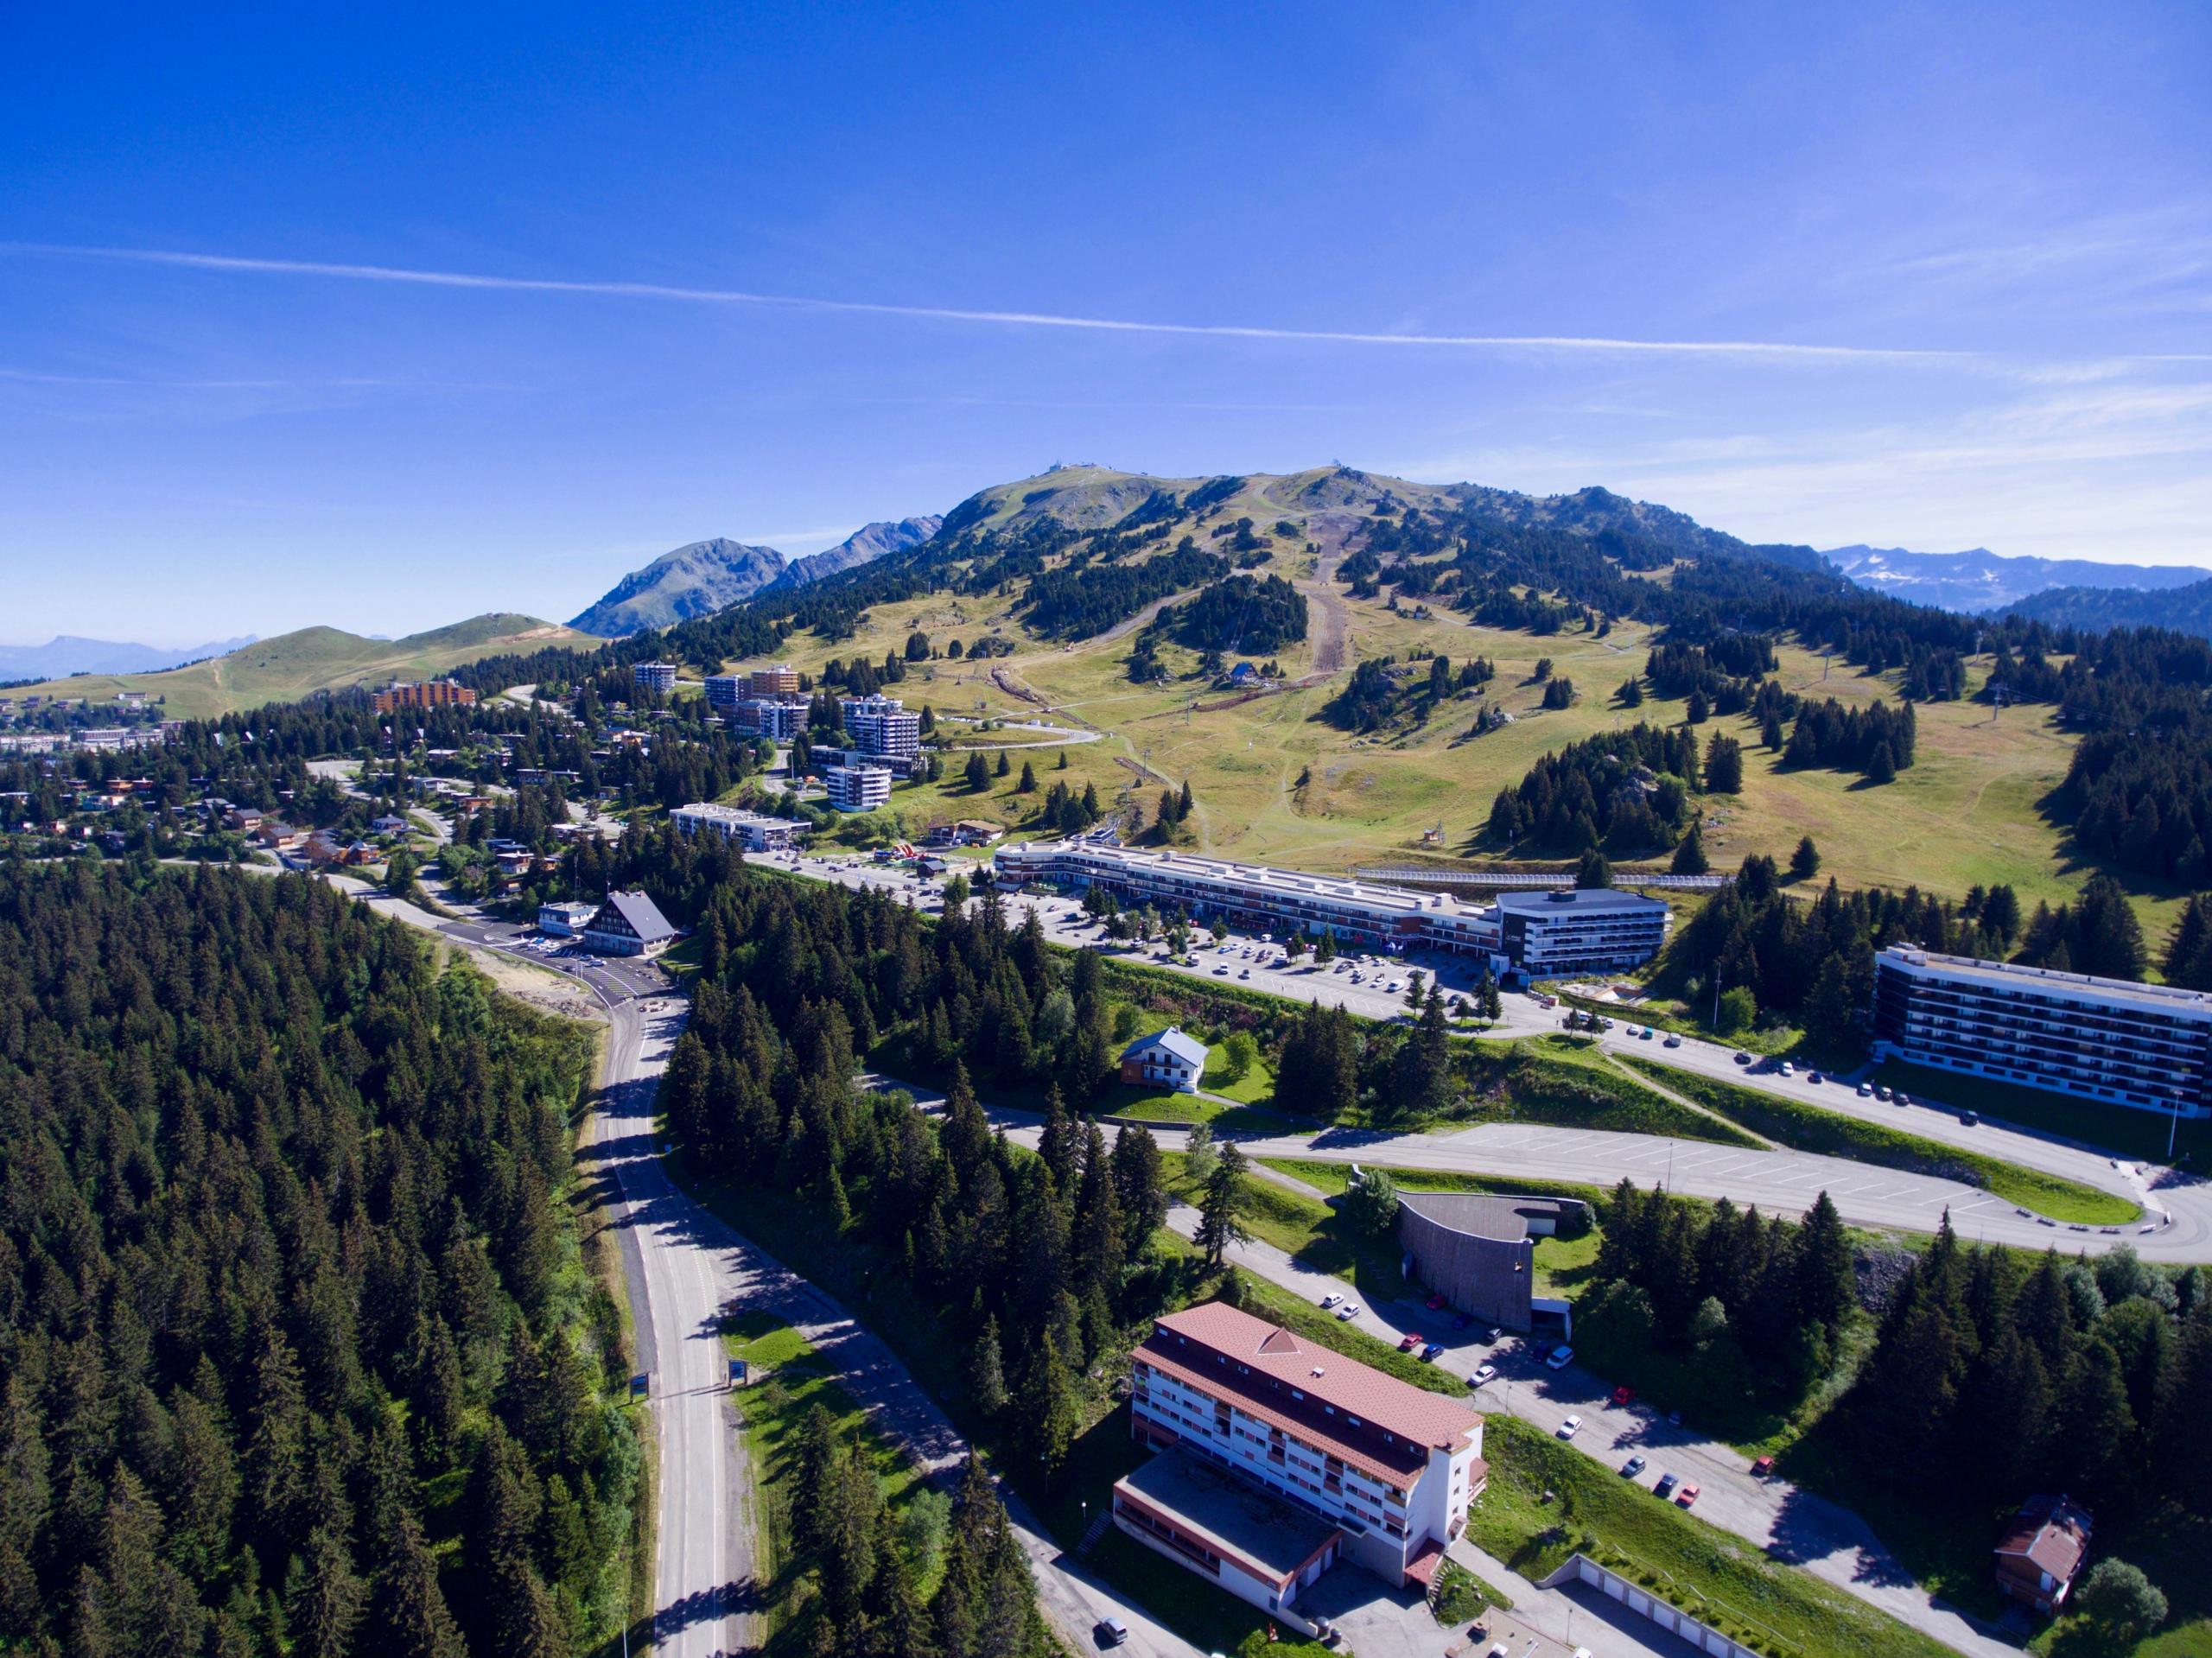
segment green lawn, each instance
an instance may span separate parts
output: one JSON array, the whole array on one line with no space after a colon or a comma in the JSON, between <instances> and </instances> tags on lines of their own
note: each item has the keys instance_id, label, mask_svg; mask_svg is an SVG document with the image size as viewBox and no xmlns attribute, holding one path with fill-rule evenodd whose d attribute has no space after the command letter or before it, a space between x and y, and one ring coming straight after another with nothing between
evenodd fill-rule
<instances>
[{"instance_id":1,"label":"green lawn","mask_svg":"<svg viewBox=\"0 0 2212 1658\"><path fill-rule=\"evenodd\" d=\"M1967 1180L2006 1200L2058 1220L2091 1224L2123 1224L2140 1218L2139 1206L2116 1194L1853 1116L1713 1079L1637 1056L1624 1056L1624 1063L1778 1143L1802 1151L1845 1157L1877 1165Z\"/></svg>"},{"instance_id":2,"label":"green lawn","mask_svg":"<svg viewBox=\"0 0 2212 1658\"><path fill-rule=\"evenodd\" d=\"M1173 1090L1149 1089L1118 1083L1108 1089L1089 1109L1096 1115L1126 1117L1168 1124L1189 1124L1205 1121L1215 1129L1274 1134L1294 1132L1301 1125L1280 1114L1252 1105L1229 1105L1203 1096ZM1315 1125L1310 1121L1302 1125L1309 1132Z\"/></svg>"},{"instance_id":3,"label":"green lawn","mask_svg":"<svg viewBox=\"0 0 2212 1658\"><path fill-rule=\"evenodd\" d=\"M2166 1162L2171 1128L2175 1157L2185 1163L2212 1159L2212 1119L2174 1122L2156 1113L1891 1060L1878 1067L1874 1076L1881 1083L2028 1129L2075 1140L2135 1160Z\"/></svg>"},{"instance_id":4,"label":"green lawn","mask_svg":"<svg viewBox=\"0 0 2212 1658\"><path fill-rule=\"evenodd\" d=\"M1275 1083L1274 1072L1264 1056L1252 1063L1243 1077L1231 1082L1223 1069L1226 1063L1225 1043L1214 1043L1209 1050L1208 1066L1200 1083L1207 1091L1247 1104L1262 1103L1272 1099Z\"/></svg>"},{"instance_id":5,"label":"green lawn","mask_svg":"<svg viewBox=\"0 0 2212 1658\"><path fill-rule=\"evenodd\" d=\"M1948 1649L1810 1574L1769 1561L1762 1552L1617 1476L1611 1469L1515 1418L1491 1415L1484 1450L1490 1464L1489 1486L1472 1509L1468 1534L1478 1545L1531 1579L1544 1577L1578 1548L1756 1649L1796 1658L1939 1658Z\"/></svg>"}]
</instances>

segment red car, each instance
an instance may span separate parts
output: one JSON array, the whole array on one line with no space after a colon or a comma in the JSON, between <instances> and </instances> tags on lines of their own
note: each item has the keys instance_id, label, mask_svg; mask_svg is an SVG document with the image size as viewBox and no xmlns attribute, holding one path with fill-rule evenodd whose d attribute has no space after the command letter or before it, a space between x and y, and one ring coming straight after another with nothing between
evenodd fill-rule
<instances>
[{"instance_id":1,"label":"red car","mask_svg":"<svg viewBox=\"0 0 2212 1658\"><path fill-rule=\"evenodd\" d=\"M1432 1294L1424 1304L1428 1311L1436 1311L1441 1309L1445 1304L1444 1298L1440 1294Z\"/></svg>"},{"instance_id":2,"label":"red car","mask_svg":"<svg viewBox=\"0 0 2212 1658\"><path fill-rule=\"evenodd\" d=\"M1399 1345L1402 1351L1411 1351L1423 1344L1423 1337L1418 1331L1408 1333L1402 1340Z\"/></svg>"},{"instance_id":3,"label":"red car","mask_svg":"<svg viewBox=\"0 0 2212 1658\"><path fill-rule=\"evenodd\" d=\"M1770 1477L1774 1471L1774 1458L1770 1455L1763 1455L1756 1459L1752 1465L1751 1471L1756 1477L1764 1478Z\"/></svg>"},{"instance_id":4,"label":"red car","mask_svg":"<svg viewBox=\"0 0 2212 1658\"><path fill-rule=\"evenodd\" d=\"M1625 1407L1632 1401L1635 1396L1634 1390L1624 1385L1615 1388L1611 1395L1611 1403L1618 1407Z\"/></svg>"},{"instance_id":5,"label":"red car","mask_svg":"<svg viewBox=\"0 0 2212 1658\"><path fill-rule=\"evenodd\" d=\"M1700 1487L1694 1483L1684 1483L1677 1492L1675 1500L1679 1506L1687 1509L1694 1504L1700 1494Z\"/></svg>"}]
</instances>

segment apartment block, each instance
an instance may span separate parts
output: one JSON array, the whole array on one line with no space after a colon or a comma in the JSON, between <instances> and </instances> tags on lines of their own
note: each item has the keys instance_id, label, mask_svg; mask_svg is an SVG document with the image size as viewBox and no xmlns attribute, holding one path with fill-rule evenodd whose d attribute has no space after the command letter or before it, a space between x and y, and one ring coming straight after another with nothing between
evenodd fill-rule
<instances>
[{"instance_id":1,"label":"apartment block","mask_svg":"<svg viewBox=\"0 0 2212 1658\"><path fill-rule=\"evenodd\" d=\"M384 689L372 693L372 705L376 712L388 713L444 706L471 706L479 700L475 690L448 680L411 683L395 681Z\"/></svg>"},{"instance_id":2,"label":"apartment block","mask_svg":"<svg viewBox=\"0 0 2212 1658\"><path fill-rule=\"evenodd\" d=\"M1179 1460L1168 1476L1141 1469L1114 1487L1114 1522L1128 1534L1252 1603L1274 1610L1291 1607L1299 1591L1341 1560L1361 1565L1393 1585L1426 1586L1486 1480L1482 1416L1461 1404L1313 1344L1265 1320L1217 1302L1161 1317L1132 1356L1132 1434L1148 1448ZM1264 1539L1234 1535L1235 1501L1207 1500L1224 1473L1284 1509L1295 1523L1272 1527Z\"/></svg>"},{"instance_id":3,"label":"apartment block","mask_svg":"<svg viewBox=\"0 0 2212 1658\"><path fill-rule=\"evenodd\" d=\"M823 772L830 804L838 811L858 812L874 810L889 803L893 773L883 766L846 765L830 766Z\"/></svg>"},{"instance_id":4,"label":"apartment block","mask_svg":"<svg viewBox=\"0 0 2212 1658\"><path fill-rule=\"evenodd\" d=\"M795 696L801 692L800 674L787 663L750 670L747 676L752 695L757 697L778 697Z\"/></svg>"},{"instance_id":5,"label":"apartment block","mask_svg":"<svg viewBox=\"0 0 2212 1658\"><path fill-rule=\"evenodd\" d=\"M1503 893L1495 902L1503 950L1529 978L1541 979L1629 969L1650 960L1664 945L1671 911L1665 902L1614 889L1567 889Z\"/></svg>"},{"instance_id":6,"label":"apartment block","mask_svg":"<svg viewBox=\"0 0 2212 1658\"><path fill-rule=\"evenodd\" d=\"M654 662L642 662L632 664L632 680L636 686L664 696L671 692L676 685L678 670L677 664Z\"/></svg>"},{"instance_id":7,"label":"apartment block","mask_svg":"<svg viewBox=\"0 0 2212 1658\"><path fill-rule=\"evenodd\" d=\"M1873 1013L1876 1055L2182 1118L2200 1118L2212 1112L2212 997L2193 991L2003 963L1893 945L1877 952Z\"/></svg>"},{"instance_id":8,"label":"apartment block","mask_svg":"<svg viewBox=\"0 0 2212 1658\"><path fill-rule=\"evenodd\" d=\"M877 694L863 698L840 698L843 725L855 750L866 755L893 759L910 767L920 749L919 713L906 709L901 700Z\"/></svg>"}]
</instances>

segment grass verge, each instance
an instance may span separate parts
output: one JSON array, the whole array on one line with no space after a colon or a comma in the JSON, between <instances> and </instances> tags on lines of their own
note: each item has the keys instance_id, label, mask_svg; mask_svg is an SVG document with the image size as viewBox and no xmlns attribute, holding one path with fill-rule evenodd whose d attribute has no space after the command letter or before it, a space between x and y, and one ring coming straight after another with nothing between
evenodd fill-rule
<instances>
[{"instance_id":1,"label":"grass verge","mask_svg":"<svg viewBox=\"0 0 2212 1658\"><path fill-rule=\"evenodd\" d=\"M1843 1157L1882 1166L1966 1181L2007 1201L2060 1221L2094 1224L2123 1224L2140 1218L2141 1210L2133 1201L2086 1185L1821 1108L1746 1089L1637 1056L1623 1055L1623 1062L1705 1106L1795 1150Z\"/></svg>"},{"instance_id":2,"label":"grass verge","mask_svg":"<svg viewBox=\"0 0 2212 1658\"><path fill-rule=\"evenodd\" d=\"M2139 1161L2168 1162L2169 1128L2172 1128L2174 1159L2202 1163L2212 1153L2212 1119L2172 1122L2155 1113L1891 1060L1878 1066L1875 1080L1906 1090L1916 1098L1931 1098L2027 1129L2075 1140Z\"/></svg>"},{"instance_id":3,"label":"grass verge","mask_svg":"<svg viewBox=\"0 0 2212 1658\"><path fill-rule=\"evenodd\" d=\"M765 1313L749 1312L734 1316L721 1332L727 1352L747 1362L752 1381L741 1395L741 1439L758 1494L755 1578L770 1654L804 1653L814 1598L811 1584L795 1561L791 1534L795 1448L802 1424L817 1404L828 1413L839 1439L860 1451L899 1524L918 1597L933 1593L940 1570L949 1501L928 1488L917 1464L900 1448L869 1427L866 1413L834 1380L836 1371L795 1329Z\"/></svg>"},{"instance_id":4,"label":"grass verge","mask_svg":"<svg viewBox=\"0 0 2212 1658\"><path fill-rule=\"evenodd\" d=\"M1715 1528L1530 1426L1510 1417L1494 1415L1488 1420L1484 1449L1490 1464L1489 1486L1472 1509L1468 1533L1478 1546L1530 1579L1541 1579L1579 1549L1755 1649L1790 1658L1941 1658L1948 1649L1821 1579L1770 1561L1754 1547Z\"/></svg>"}]
</instances>

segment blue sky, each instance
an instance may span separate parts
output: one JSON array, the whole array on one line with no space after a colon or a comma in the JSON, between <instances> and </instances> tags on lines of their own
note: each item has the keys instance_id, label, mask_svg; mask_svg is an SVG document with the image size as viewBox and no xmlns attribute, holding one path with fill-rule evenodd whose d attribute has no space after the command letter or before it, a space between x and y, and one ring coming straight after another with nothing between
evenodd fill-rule
<instances>
[{"instance_id":1,"label":"blue sky","mask_svg":"<svg viewBox=\"0 0 2212 1658\"><path fill-rule=\"evenodd\" d=\"M1075 459L1173 474L1325 464L1547 492L1601 482L1753 538L2212 564L2212 16L2202 4L1806 8L1523 3L1136 8L891 6L332 8L6 8L0 21L0 640L71 632L172 644L321 622L397 633L497 607L566 618L647 556L709 534L810 550L868 519L945 509L975 489Z\"/></svg>"}]
</instances>

